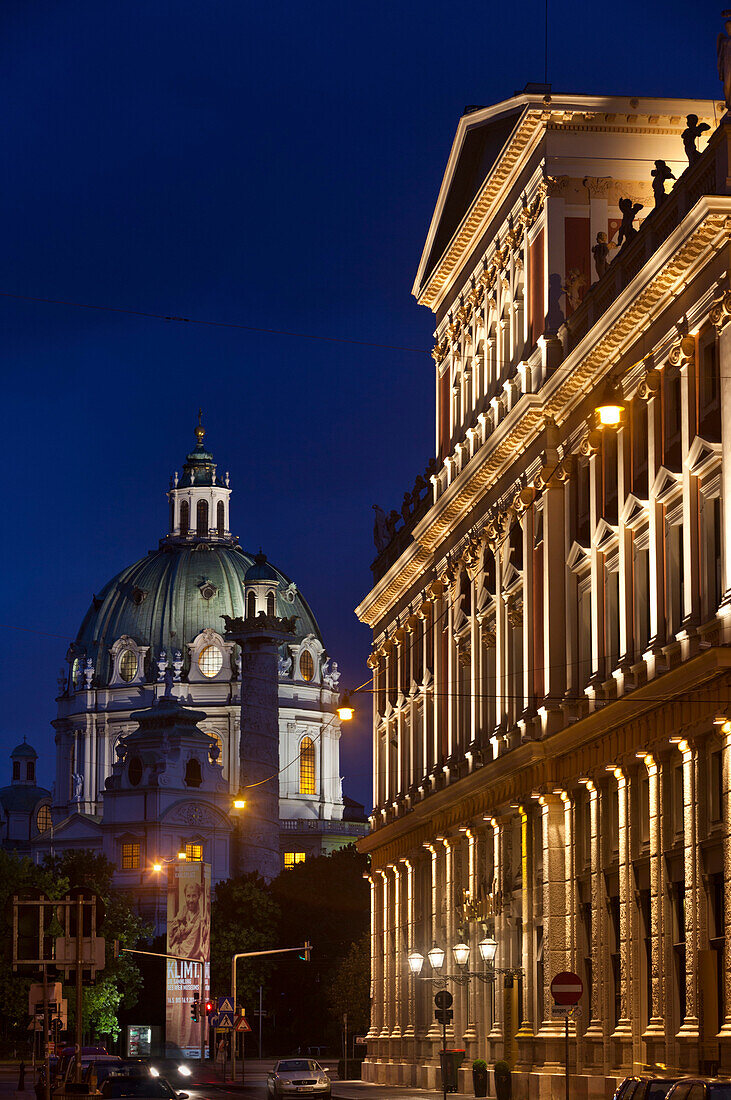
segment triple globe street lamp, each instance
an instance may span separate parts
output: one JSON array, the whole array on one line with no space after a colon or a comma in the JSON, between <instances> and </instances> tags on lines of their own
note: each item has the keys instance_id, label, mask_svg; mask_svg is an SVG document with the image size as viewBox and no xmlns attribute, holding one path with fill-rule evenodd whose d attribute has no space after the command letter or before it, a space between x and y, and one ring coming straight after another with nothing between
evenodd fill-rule
<instances>
[{"instance_id":1,"label":"triple globe street lamp","mask_svg":"<svg viewBox=\"0 0 731 1100\"><path fill-rule=\"evenodd\" d=\"M494 964L498 945L494 937L485 935L478 945L480 958L487 968L483 970L472 971L468 969L471 950L462 937L452 948L452 953L457 970L454 974L442 973L446 955L445 950L435 942L427 954L427 958L434 974L422 976L421 972L424 964L424 955L415 949L406 958L410 972L415 978L443 985L451 981L462 985L474 978L486 983L495 981L496 974L503 971L498 970Z\"/></svg>"}]
</instances>

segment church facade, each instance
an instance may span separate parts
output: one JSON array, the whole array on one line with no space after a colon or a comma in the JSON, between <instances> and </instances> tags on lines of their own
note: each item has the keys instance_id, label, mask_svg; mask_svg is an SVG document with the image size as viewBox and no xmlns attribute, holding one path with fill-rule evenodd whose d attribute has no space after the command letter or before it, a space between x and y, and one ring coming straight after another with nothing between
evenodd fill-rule
<instances>
[{"instance_id":1,"label":"church facade","mask_svg":"<svg viewBox=\"0 0 731 1100\"><path fill-rule=\"evenodd\" d=\"M435 315L436 460L428 507L418 500L399 528L378 529L373 585L356 612L372 629L374 804L370 835L358 845L371 856L372 1011L364 1078L435 1088L442 1028L434 1020L435 981L455 995L447 1045L466 1049L460 1086L469 1092L471 1059L507 1060L521 1096L548 1097L563 1089L563 1020L553 1016L550 982L561 971L577 972L584 985L579 1015L569 1023L572 1094L609 1096L616 1080L643 1067L731 1073L731 600L731 123L714 102L556 95L531 87L508 101L465 113L459 124L413 291Z\"/></svg>"},{"instance_id":2,"label":"church facade","mask_svg":"<svg viewBox=\"0 0 731 1100\"><path fill-rule=\"evenodd\" d=\"M103 851L118 868L117 884L148 898L156 914L159 889L150 890L150 867L187 851L187 857L211 863L213 884L236 872L235 843L238 818L247 813L233 802L245 800L250 768L241 735L241 647L225 635L224 620L279 616L295 624L279 650L274 720L278 727L278 803L282 868L354 841L367 830L356 803L344 798L340 773L337 664L328 657L315 617L296 585L261 554L246 554L230 531L230 476L222 477L204 443L204 428L197 426L195 447L169 485L169 529L156 549L115 576L93 598L60 676L55 727L56 773L49 823L43 814L30 826L23 846L38 858L45 852L84 847ZM174 722L163 710L177 707ZM188 741L179 739L182 725L188 730ZM179 737L174 747L170 722Z\"/></svg>"}]
</instances>

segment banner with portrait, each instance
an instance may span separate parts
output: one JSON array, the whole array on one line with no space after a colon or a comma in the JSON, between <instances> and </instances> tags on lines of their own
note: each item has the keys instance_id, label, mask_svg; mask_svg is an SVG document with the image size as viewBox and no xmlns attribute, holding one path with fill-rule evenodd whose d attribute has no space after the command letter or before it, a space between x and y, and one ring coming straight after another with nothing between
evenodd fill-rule
<instances>
[{"instance_id":1,"label":"banner with portrait","mask_svg":"<svg viewBox=\"0 0 731 1100\"><path fill-rule=\"evenodd\" d=\"M198 1059L201 1053L201 1039L205 1034L200 1021L205 1019L204 1005L209 995L210 970L210 863L182 861L168 866L167 927L167 953L180 958L167 958L166 1007L166 1054L170 1057L181 1056ZM198 1023L191 1019L191 1004L198 999L201 1003ZM204 960L201 982L201 967L195 960Z\"/></svg>"}]
</instances>

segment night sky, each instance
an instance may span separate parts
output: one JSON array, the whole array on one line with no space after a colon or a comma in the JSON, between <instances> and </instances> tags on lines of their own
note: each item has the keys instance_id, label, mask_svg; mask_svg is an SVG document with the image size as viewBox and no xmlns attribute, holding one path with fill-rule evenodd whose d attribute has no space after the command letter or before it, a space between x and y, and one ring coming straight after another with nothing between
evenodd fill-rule
<instances>
[{"instance_id":1,"label":"night sky","mask_svg":"<svg viewBox=\"0 0 731 1100\"><path fill-rule=\"evenodd\" d=\"M352 612L371 584L373 502L395 508L433 452L432 318L409 294L457 122L466 105L496 102L544 75L543 4L360 2L245 3L240 0L53 0L3 0L0 28L1 291L329 337L336 342L161 320L0 297L5 522L1 545L3 638L0 785L10 779L6 754L25 734L41 754L40 780L51 785L57 672L94 592L166 534L168 477L192 447L197 408L203 406L208 445L232 483L231 525L246 550L261 547L307 596L347 688L366 680L369 633ZM584 4L551 1L548 75L556 92L719 97L715 60L720 7L706 3ZM370 696L341 740L345 791L370 806Z\"/></svg>"}]
</instances>

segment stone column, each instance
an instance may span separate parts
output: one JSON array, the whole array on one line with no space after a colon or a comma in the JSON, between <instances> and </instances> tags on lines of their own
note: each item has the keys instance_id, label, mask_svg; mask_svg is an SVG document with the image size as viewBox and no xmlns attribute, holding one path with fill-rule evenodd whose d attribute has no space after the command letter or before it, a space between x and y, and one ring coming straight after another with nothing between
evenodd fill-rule
<instances>
[{"instance_id":1,"label":"stone column","mask_svg":"<svg viewBox=\"0 0 731 1100\"><path fill-rule=\"evenodd\" d=\"M615 1066L621 1067L632 1063L632 1051L631 987L632 980L631 938L632 872L630 857L629 793L627 778L621 768L616 768L614 774L618 784L618 840L619 916L620 938L619 948L620 962L620 1018L612 1035Z\"/></svg>"},{"instance_id":2,"label":"stone column","mask_svg":"<svg viewBox=\"0 0 731 1100\"><path fill-rule=\"evenodd\" d=\"M380 919L380 900L377 882L377 872L367 876L370 887L370 900L371 906L370 917L371 963L370 998L371 1002L370 1027L367 1036L368 1040L375 1040L381 1032L384 1000L384 993L382 979L382 973L383 953L379 939L378 927Z\"/></svg>"},{"instance_id":3,"label":"stone column","mask_svg":"<svg viewBox=\"0 0 731 1100\"><path fill-rule=\"evenodd\" d=\"M519 1055L517 1069L530 1070L535 1060L534 1044L535 978L534 935L534 860L531 806L521 804L519 808L521 827L522 928L521 964L524 972L522 1005L523 1015L517 1035Z\"/></svg>"},{"instance_id":4,"label":"stone column","mask_svg":"<svg viewBox=\"0 0 731 1100\"><path fill-rule=\"evenodd\" d=\"M405 957L403 963L406 976L405 1019L404 1038L413 1041L415 1037L416 1026L415 1001L415 979L408 966L408 957L414 949L414 865L409 859L401 860L405 892ZM412 1086L417 1082L411 1081Z\"/></svg>"},{"instance_id":5,"label":"stone column","mask_svg":"<svg viewBox=\"0 0 731 1100\"><path fill-rule=\"evenodd\" d=\"M382 928L383 960L383 998L384 1008L380 1038L387 1041L390 1037L393 1017L392 980L392 969L393 963L391 938L392 916L391 910L392 900L388 873L386 869L379 872L382 882ZM383 1054L381 1059L386 1062L387 1043L382 1043Z\"/></svg>"},{"instance_id":6,"label":"stone column","mask_svg":"<svg viewBox=\"0 0 731 1100\"><path fill-rule=\"evenodd\" d=\"M544 736L548 736L563 725L563 716L560 705L566 690L566 663L562 656L566 654L567 636L566 611L566 550L564 485L557 477L548 475L543 494L543 651L541 658L544 670ZM548 439L553 442L552 433Z\"/></svg>"},{"instance_id":7,"label":"stone column","mask_svg":"<svg viewBox=\"0 0 731 1100\"><path fill-rule=\"evenodd\" d=\"M663 894L662 844L660 802L661 796L659 769L654 757L648 753L644 759L649 781L649 840L650 882L651 992L650 1018L642 1039L647 1043L647 1060L651 1063L664 1061L665 1025L663 967L663 931L664 925Z\"/></svg>"},{"instance_id":8,"label":"stone column","mask_svg":"<svg viewBox=\"0 0 731 1100\"><path fill-rule=\"evenodd\" d=\"M723 737L722 760L722 815L724 827L723 854L724 909L726 922L731 921L731 721L726 721L722 727ZM731 1049L731 935L726 934L724 945L723 971L718 980L723 981L724 993L724 1018L719 1035L723 1070L727 1074Z\"/></svg>"},{"instance_id":9,"label":"stone column","mask_svg":"<svg viewBox=\"0 0 731 1100\"><path fill-rule=\"evenodd\" d=\"M654 652L665 642L664 569L664 510L653 494L653 484L661 463L661 448L662 428L660 398L653 396L648 402L648 473L649 519L649 649ZM651 676L653 669L647 670Z\"/></svg>"},{"instance_id":10,"label":"stone column","mask_svg":"<svg viewBox=\"0 0 731 1100\"><path fill-rule=\"evenodd\" d=\"M560 1065L563 1057L563 1025L549 1014L552 1001L549 988L553 976L570 968L567 964L567 937L566 888L565 813L563 800L556 794L544 794L538 799L542 809L543 876L543 937L544 983L543 1000L544 1018L537 1036L545 1042L545 1064L552 1067Z\"/></svg>"},{"instance_id":11,"label":"stone column","mask_svg":"<svg viewBox=\"0 0 731 1100\"><path fill-rule=\"evenodd\" d=\"M590 1019L584 1034L584 1040L588 1058L595 1073L606 1073L608 1068L607 1053L607 1040L608 1036L606 994L609 964L607 941L606 891L603 876L601 813L600 791L590 779L585 783L589 798L590 820L590 848L591 912L592 916L590 949L592 966L592 977Z\"/></svg>"},{"instance_id":12,"label":"stone column","mask_svg":"<svg viewBox=\"0 0 731 1100\"><path fill-rule=\"evenodd\" d=\"M698 503L698 480L683 461L682 466L683 498L682 548L684 577L684 605L682 609L682 623L684 632L694 631L700 620L700 602L701 598L699 560ZM671 365L678 366L681 382L681 421L682 457L687 458L695 432L696 339L686 335L670 352L669 359ZM684 657L690 655L684 651Z\"/></svg>"},{"instance_id":13,"label":"stone column","mask_svg":"<svg viewBox=\"0 0 731 1100\"><path fill-rule=\"evenodd\" d=\"M495 964L497 968L506 967L506 953L505 932L506 922L502 899L503 873L503 840L504 824L493 817L490 822L492 829L492 859L493 875L491 892L495 901L495 929L494 934L497 945ZM502 1056L503 1026L503 1014L500 982L496 979L491 989L492 1000L489 1038L492 1061Z\"/></svg>"},{"instance_id":14,"label":"stone column","mask_svg":"<svg viewBox=\"0 0 731 1100\"><path fill-rule=\"evenodd\" d=\"M391 1033L391 1039L400 1039L402 1034L402 987L403 965L405 961L403 957L402 946L401 908L402 900L401 894L402 876L401 868L397 865L392 865L388 868L393 872L393 919L392 923L393 931L393 939L391 951L393 963L392 985L394 1000L394 1012Z\"/></svg>"},{"instance_id":15,"label":"stone column","mask_svg":"<svg viewBox=\"0 0 731 1100\"><path fill-rule=\"evenodd\" d=\"M467 1064L475 1057L474 1046L478 1037L476 1026L478 987L481 983L477 980L472 980L466 989L466 1026L463 1036L467 1051ZM465 836L467 843L467 889L470 899L475 899L477 890L476 869L476 836L472 829L467 829ZM481 966L478 947L477 925L473 921L465 925L465 942L470 946L470 955L469 966L470 970L478 970Z\"/></svg>"},{"instance_id":16,"label":"stone column","mask_svg":"<svg viewBox=\"0 0 731 1100\"><path fill-rule=\"evenodd\" d=\"M425 956L432 945L436 943L439 932L438 912L440 907L438 873L438 852L435 844L425 844L430 856L430 942L425 945ZM431 1057L436 1060L437 1044L441 1037L441 1029L431 1012L430 1021L426 1038L431 1041L432 1046ZM425 958L424 966L430 970L429 960Z\"/></svg>"},{"instance_id":17,"label":"stone column","mask_svg":"<svg viewBox=\"0 0 731 1100\"><path fill-rule=\"evenodd\" d=\"M676 1038L684 1045L688 1044L686 1058L682 1063L689 1073L697 1070L700 1035L698 978L701 894L703 890L700 876L698 834L697 776L698 748L683 739L678 746L683 762L683 826L685 901L684 905L685 925L686 1012Z\"/></svg>"},{"instance_id":18,"label":"stone column","mask_svg":"<svg viewBox=\"0 0 731 1100\"><path fill-rule=\"evenodd\" d=\"M722 469L722 483L721 496L726 505L723 510L723 535L721 539L723 562L722 588L723 592L720 610L723 614L725 632L724 641L729 642L731 634L731 509L728 505L731 500L731 325L728 324L729 315L721 316L721 320L726 322L718 337L721 413ZM731 920L731 910L726 910Z\"/></svg>"},{"instance_id":19,"label":"stone column","mask_svg":"<svg viewBox=\"0 0 731 1100\"><path fill-rule=\"evenodd\" d=\"M226 627L225 641L238 643L241 649L241 718L240 769L241 785L246 791L247 809L241 820L236 863L239 874L257 872L268 882L281 871L279 811L279 737L278 648L283 642L291 641L295 631L295 620L261 615L244 619L224 616Z\"/></svg>"}]
</instances>

